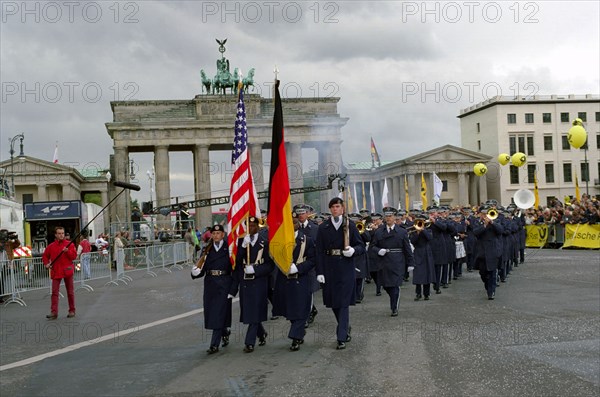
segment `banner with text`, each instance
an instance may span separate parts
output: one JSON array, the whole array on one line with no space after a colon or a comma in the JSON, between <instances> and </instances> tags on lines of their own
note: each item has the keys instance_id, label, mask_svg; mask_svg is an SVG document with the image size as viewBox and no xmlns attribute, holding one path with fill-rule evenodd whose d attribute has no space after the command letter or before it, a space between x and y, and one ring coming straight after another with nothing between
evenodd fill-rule
<instances>
[{"instance_id":1,"label":"banner with text","mask_svg":"<svg viewBox=\"0 0 600 397\"><path fill-rule=\"evenodd\" d=\"M600 224L566 224L565 241L562 248L572 246L576 247L600 249Z\"/></svg>"},{"instance_id":2,"label":"banner with text","mask_svg":"<svg viewBox=\"0 0 600 397\"><path fill-rule=\"evenodd\" d=\"M545 224L538 225L525 225L526 233L526 247L538 247L536 248L544 247L547 242L548 238L548 226Z\"/></svg>"}]
</instances>

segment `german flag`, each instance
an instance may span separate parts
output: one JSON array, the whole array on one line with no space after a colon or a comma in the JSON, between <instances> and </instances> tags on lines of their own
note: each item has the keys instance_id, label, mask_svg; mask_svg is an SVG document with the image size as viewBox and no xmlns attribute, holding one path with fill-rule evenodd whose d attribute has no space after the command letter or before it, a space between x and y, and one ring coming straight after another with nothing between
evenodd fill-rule
<instances>
[{"instance_id":1,"label":"german flag","mask_svg":"<svg viewBox=\"0 0 600 397\"><path fill-rule=\"evenodd\" d=\"M381 164L381 163L379 155L376 148L372 136L371 139L371 148L372 164L374 168L376 161L378 165L380 168Z\"/></svg>"},{"instance_id":2,"label":"german flag","mask_svg":"<svg viewBox=\"0 0 600 397\"><path fill-rule=\"evenodd\" d=\"M279 90L279 79L275 86L275 97L271 157L268 212L267 221L269 233L269 252L279 269L286 274L289 272L293 257L293 251L295 243L294 229L291 212L291 198L284 140L284 131L282 105Z\"/></svg>"}]
</instances>

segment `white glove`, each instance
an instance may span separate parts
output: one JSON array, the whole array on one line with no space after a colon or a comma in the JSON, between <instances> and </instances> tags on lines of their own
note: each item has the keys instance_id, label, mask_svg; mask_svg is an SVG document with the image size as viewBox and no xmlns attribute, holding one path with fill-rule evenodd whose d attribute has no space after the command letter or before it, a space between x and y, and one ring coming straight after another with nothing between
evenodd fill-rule
<instances>
[{"instance_id":1,"label":"white glove","mask_svg":"<svg viewBox=\"0 0 600 397\"><path fill-rule=\"evenodd\" d=\"M227 299L233 299L234 297L234 295L228 294L227 297Z\"/></svg>"},{"instance_id":2,"label":"white glove","mask_svg":"<svg viewBox=\"0 0 600 397\"><path fill-rule=\"evenodd\" d=\"M354 254L355 250L353 247L349 246L342 251L342 252L345 257L350 257Z\"/></svg>"},{"instance_id":3,"label":"white glove","mask_svg":"<svg viewBox=\"0 0 600 397\"><path fill-rule=\"evenodd\" d=\"M317 281L322 284L326 283L325 282L325 278L324 275L317 275Z\"/></svg>"},{"instance_id":4,"label":"white glove","mask_svg":"<svg viewBox=\"0 0 600 397\"><path fill-rule=\"evenodd\" d=\"M289 274L293 274L298 273L298 269L296 265L293 263L292 262L289 272Z\"/></svg>"},{"instance_id":5,"label":"white glove","mask_svg":"<svg viewBox=\"0 0 600 397\"><path fill-rule=\"evenodd\" d=\"M194 266L191 271L192 276L197 277L201 272L202 271L198 268Z\"/></svg>"},{"instance_id":6,"label":"white glove","mask_svg":"<svg viewBox=\"0 0 600 397\"><path fill-rule=\"evenodd\" d=\"M244 272L247 274L255 274L255 271L253 266L251 265L247 266L244 267Z\"/></svg>"},{"instance_id":7,"label":"white glove","mask_svg":"<svg viewBox=\"0 0 600 397\"><path fill-rule=\"evenodd\" d=\"M412 272L414 270L414 266L409 266L408 268L408 272Z\"/></svg>"},{"instance_id":8,"label":"white glove","mask_svg":"<svg viewBox=\"0 0 600 397\"><path fill-rule=\"evenodd\" d=\"M382 249L379 250L378 253L379 256L384 256L387 252L387 250L382 248Z\"/></svg>"},{"instance_id":9,"label":"white glove","mask_svg":"<svg viewBox=\"0 0 600 397\"><path fill-rule=\"evenodd\" d=\"M243 240L242 247L245 248L249 245L251 244L251 239L250 235L246 235Z\"/></svg>"}]
</instances>

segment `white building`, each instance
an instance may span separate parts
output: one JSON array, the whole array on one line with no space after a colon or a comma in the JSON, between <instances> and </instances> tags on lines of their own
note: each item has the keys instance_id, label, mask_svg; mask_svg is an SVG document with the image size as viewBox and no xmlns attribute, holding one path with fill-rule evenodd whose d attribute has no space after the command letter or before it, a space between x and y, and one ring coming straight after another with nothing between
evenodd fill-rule
<instances>
[{"instance_id":1,"label":"white building","mask_svg":"<svg viewBox=\"0 0 600 397\"><path fill-rule=\"evenodd\" d=\"M536 96L529 97L496 97L462 110L458 117L461 123L461 140L463 148L492 156L493 160L488 163L487 190L489 198L495 198L506 206L518 189L534 189L534 173L537 172L540 205L545 205L553 198L558 198L561 202L565 196L574 196L576 176L578 181L581 194L588 192L592 196L600 196L600 97L593 95L566 95ZM573 149L567 141L567 135L574 119L580 117L588 134L588 149ZM514 154L521 151L527 155L527 163L519 168L509 165L501 166L496 159L500 153Z\"/></svg>"}]
</instances>

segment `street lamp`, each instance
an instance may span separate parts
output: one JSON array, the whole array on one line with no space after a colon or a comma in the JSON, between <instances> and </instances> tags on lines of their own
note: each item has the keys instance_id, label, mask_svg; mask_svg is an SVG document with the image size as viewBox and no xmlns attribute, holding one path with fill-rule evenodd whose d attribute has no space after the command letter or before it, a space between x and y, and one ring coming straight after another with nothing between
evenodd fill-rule
<instances>
[{"instance_id":1,"label":"street lamp","mask_svg":"<svg viewBox=\"0 0 600 397\"><path fill-rule=\"evenodd\" d=\"M14 145L17 139L20 139L20 153L18 157L20 160L24 160L25 158L23 147L24 134L22 133L8 139L10 142L10 152L9 150L10 155L11 177L11 190L12 188L11 197L13 198L16 196L14 180L14 169L13 160L15 151L14 149Z\"/></svg>"}]
</instances>

